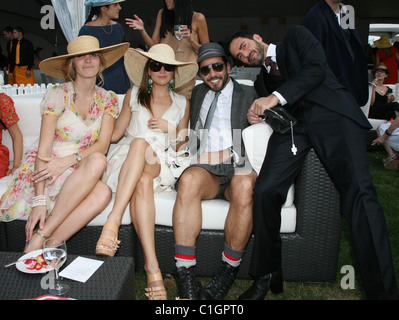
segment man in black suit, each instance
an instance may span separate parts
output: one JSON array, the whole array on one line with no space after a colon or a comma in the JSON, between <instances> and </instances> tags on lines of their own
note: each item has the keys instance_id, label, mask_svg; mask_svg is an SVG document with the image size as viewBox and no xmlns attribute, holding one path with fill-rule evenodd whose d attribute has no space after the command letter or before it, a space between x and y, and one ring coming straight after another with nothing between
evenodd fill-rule
<instances>
[{"instance_id":1,"label":"man in black suit","mask_svg":"<svg viewBox=\"0 0 399 320\"><path fill-rule=\"evenodd\" d=\"M276 45L264 43L258 34L234 34L228 42L228 47L233 57L250 66L262 66L262 70L256 81L255 86L260 98L253 103L248 114L251 123L267 109L275 107L279 103L291 111L298 121L294 129L294 140L296 152L291 151L292 138L290 133L284 134L273 133L268 143L268 151L254 188L254 219L253 223L255 239L250 269L250 273L255 279L253 286L242 295L240 299L264 299L269 288L276 293L282 291L281 252L281 240L279 234L281 219L281 208L289 187L301 169L306 153L313 147L340 195L341 210L348 222L351 232L355 257L365 292L370 299L397 299L398 295L387 229L383 212L379 204L369 171L366 144L366 133L370 126L354 98L345 87L338 82L327 64L324 51L318 40L303 26L295 26L290 28L284 39ZM263 65L271 60L271 65Z\"/></svg>"},{"instance_id":2,"label":"man in black suit","mask_svg":"<svg viewBox=\"0 0 399 320\"><path fill-rule=\"evenodd\" d=\"M320 0L306 15L302 24L312 32L315 37L319 40L325 51L327 63L340 83L346 87L353 95L360 106L367 104L369 94L368 87L368 82L367 59L365 54L364 47L355 28L354 14L351 12L347 13L345 9L346 7L341 4L342 0Z\"/></svg>"}]
</instances>

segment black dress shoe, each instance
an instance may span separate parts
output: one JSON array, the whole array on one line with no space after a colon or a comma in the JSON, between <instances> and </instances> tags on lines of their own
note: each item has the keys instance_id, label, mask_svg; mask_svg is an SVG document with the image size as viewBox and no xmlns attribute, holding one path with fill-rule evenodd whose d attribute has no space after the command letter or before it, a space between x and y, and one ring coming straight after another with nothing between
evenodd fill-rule
<instances>
[{"instance_id":1,"label":"black dress shoe","mask_svg":"<svg viewBox=\"0 0 399 320\"><path fill-rule=\"evenodd\" d=\"M227 294L237 275L239 267L233 267L227 263L223 262L217 273L210 283L203 287L200 293L199 298L201 300L223 300Z\"/></svg>"},{"instance_id":2,"label":"black dress shoe","mask_svg":"<svg viewBox=\"0 0 399 320\"><path fill-rule=\"evenodd\" d=\"M282 293L283 291L282 275L282 271L278 271L265 275L256 277L251 287L241 295L239 296L238 300L264 300L267 293L269 289L275 294Z\"/></svg>"},{"instance_id":3,"label":"black dress shoe","mask_svg":"<svg viewBox=\"0 0 399 320\"><path fill-rule=\"evenodd\" d=\"M177 299L197 300L202 286L200 282L197 279L195 275L195 267L186 268L182 267L177 269L175 277L176 282L178 289L179 298Z\"/></svg>"}]
</instances>

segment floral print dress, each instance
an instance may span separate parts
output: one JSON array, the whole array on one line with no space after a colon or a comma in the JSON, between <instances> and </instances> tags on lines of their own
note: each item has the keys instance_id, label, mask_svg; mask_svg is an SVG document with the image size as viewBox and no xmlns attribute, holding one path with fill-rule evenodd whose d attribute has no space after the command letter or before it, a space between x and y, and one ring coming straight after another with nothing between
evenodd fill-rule
<instances>
[{"instance_id":1,"label":"floral print dress","mask_svg":"<svg viewBox=\"0 0 399 320\"><path fill-rule=\"evenodd\" d=\"M54 86L48 90L43 99L41 105L41 114L58 117L55 133L52 152L52 157L64 157L83 150L92 145L98 138L100 131L103 115L110 115L115 118L119 115L118 97L114 92L105 90L97 86L88 115L85 120L80 116L74 103L74 89L72 81L61 85ZM32 179L38 148L38 141L25 153L21 167L14 174L7 190L2 196L0 202L0 221L11 221L27 215L31 212L31 205L34 194L34 185ZM45 186L45 192L49 215L54 206L56 198L63 184L70 174L75 171L75 167L71 166L51 184Z\"/></svg>"}]
</instances>

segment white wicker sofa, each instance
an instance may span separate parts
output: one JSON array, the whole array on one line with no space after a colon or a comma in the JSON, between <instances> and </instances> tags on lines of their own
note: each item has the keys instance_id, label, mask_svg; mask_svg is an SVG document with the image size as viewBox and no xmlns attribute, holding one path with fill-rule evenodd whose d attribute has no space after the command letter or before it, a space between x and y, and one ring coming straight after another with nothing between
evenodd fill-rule
<instances>
[{"instance_id":1,"label":"white wicker sofa","mask_svg":"<svg viewBox=\"0 0 399 320\"><path fill-rule=\"evenodd\" d=\"M336 277L341 231L341 220L338 195L313 150L308 155L301 173L290 190L282 210L283 267L285 280L303 281L334 282ZM203 229L197 243L197 274L203 276L213 276L218 267L223 246L223 231L229 203L224 200L203 201ZM156 244L161 270L166 273L174 273L172 215L176 192L157 193L155 197L156 209ZM23 133L25 150L38 138L40 129L40 116L39 111L40 95L14 97L16 110L20 118L19 124ZM68 242L68 252L75 254L94 255L95 245L107 216L113 204L113 199L108 207L72 238ZM259 170L263 160L271 130L266 124L259 124L247 128L243 133L244 143L254 169ZM137 269L143 269L143 258L140 243L132 226L128 207L126 209L119 235L122 244L116 256L134 256ZM6 223L0 223L0 251L22 251L24 246L24 228L26 217L22 219ZM253 238L249 244L237 277L247 278ZM12 157L11 140L7 132L3 132L3 143L8 146ZM0 180L0 194L4 193L10 180L6 177ZM123 96L119 96L122 105Z\"/></svg>"}]
</instances>

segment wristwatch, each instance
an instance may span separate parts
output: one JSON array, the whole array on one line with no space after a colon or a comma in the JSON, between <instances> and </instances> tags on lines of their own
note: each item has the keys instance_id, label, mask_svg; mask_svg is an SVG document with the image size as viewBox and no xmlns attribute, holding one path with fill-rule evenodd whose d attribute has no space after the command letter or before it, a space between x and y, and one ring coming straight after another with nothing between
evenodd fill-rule
<instances>
[{"instance_id":1,"label":"wristwatch","mask_svg":"<svg viewBox=\"0 0 399 320\"><path fill-rule=\"evenodd\" d=\"M76 157L76 161L79 162L83 159L82 158L80 154L78 153L74 153L75 157Z\"/></svg>"}]
</instances>

